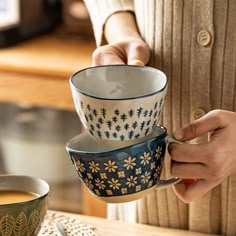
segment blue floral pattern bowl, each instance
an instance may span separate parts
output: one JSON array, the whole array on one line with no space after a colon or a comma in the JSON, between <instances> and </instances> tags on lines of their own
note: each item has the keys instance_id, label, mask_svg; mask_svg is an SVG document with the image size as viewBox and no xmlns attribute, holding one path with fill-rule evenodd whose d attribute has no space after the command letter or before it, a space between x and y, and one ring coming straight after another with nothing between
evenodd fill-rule
<instances>
[{"instance_id":1,"label":"blue floral pattern bowl","mask_svg":"<svg viewBox=\"0 0 236 236\"><path fill-rule=\"evenodd\" d=\"M151 137L142 142L116 149L96 143L87 133L80 134L68 142L66 148L78 175L91 192L106 202L123 202L135 200L144 197L152 188L159 186L167 186L175 183L179 180L174 177L168 180L160 180L160 176L165 154L167 139L167 134L165 128L158 126Z\"/></svg>"}]
</instances>

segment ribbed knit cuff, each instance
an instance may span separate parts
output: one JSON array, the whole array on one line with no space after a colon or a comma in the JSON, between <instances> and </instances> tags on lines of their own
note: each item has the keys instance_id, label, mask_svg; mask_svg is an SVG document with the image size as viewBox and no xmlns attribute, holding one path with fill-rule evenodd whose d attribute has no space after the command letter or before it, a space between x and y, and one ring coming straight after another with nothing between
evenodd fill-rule
<instances>
[{"instance_id":1,"label":"ribbed knit cuff","mask_svg":"<svg viewBox=\"0 0 236 236\"><path fill-rule=\"evenodd\" d=\"M85 3L89 12L90 16L93 26L94 34L97 46L100 46L105 43L104 33L103 31L105 22L109 17L110 16L116 12L125 11L134 11L134 9L133 0L84 0Z\"/></svg>"}]
</instances>

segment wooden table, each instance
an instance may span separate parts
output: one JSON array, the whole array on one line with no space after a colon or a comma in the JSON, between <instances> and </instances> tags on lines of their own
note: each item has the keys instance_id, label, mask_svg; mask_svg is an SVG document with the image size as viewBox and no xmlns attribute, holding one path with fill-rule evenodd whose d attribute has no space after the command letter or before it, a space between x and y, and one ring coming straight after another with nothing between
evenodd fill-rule
<instances>
[{"instance_id":1,"label":"wooden table","mask_svg":"<svg viewBox=\"0 0 236 236\"><path fill-rule=\"evenodd\" d=\"M53 212L56 214L62 215L66 217L70 217L79 221L85 224L94 226L95 228L94 232L95 231L98 236L171 236L208 236L213 236L213 234L206 234L193 232L182 230L173 229L158 227L151 226L140 224L132 224L116 221L112 221L101 218L87 216L62 212Z\"/></svg>"}]
</instances>

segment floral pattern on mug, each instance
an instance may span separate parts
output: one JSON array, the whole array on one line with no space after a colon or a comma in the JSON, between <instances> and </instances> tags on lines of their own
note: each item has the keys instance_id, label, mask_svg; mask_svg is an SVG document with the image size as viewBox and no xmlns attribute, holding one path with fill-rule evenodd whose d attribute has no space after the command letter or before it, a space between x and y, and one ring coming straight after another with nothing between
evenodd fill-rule
<instances>
[{"instance_id":1,"label":"floral pattern on mug","mask_svg":"<svg viewBox=\"0 0 236 236\"><path fill-rule=\"evenodd\" d=\"M126 154L121 155L120 160L113 160L112 157L100 158L93 159L88 157L87 159L82 159L78 156L72 156L72 160L74 164L79 176L89 189L95 193L96 195L103 196L124 195L133 193L138 192L151 187L157 184L159 180L160 176L165 153L165 144L164 142L152 147L151 151L142 150L138 154L134 156Z\"/></svg>"}]
</instances>

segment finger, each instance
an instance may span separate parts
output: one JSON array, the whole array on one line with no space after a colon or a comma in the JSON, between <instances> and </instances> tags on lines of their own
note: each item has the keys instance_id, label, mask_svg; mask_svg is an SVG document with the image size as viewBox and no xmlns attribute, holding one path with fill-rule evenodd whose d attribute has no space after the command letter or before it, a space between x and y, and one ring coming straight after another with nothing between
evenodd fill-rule
<instances>
[{"instance_id":1,"label":"finger","mask_svg":"<svg viewBox=\"0 0 236 236\"><path fill-rule=\"evenodd\" d=\"M173 143L168 145L168 151L172 159L173 160L178 162L197 163L202 163L206 164L212 154L212 148L213 144L211 143L194 144L190 144L184 143L180 145L178 144L173 144Z\"/></svg>"},{"instance_id":2,"label":"finger","mask_svg":"<svg viewBox=\"0 0 236 236\"><path fill-rule=\"evenodd\" d=\"M209 173L208 167L203 164L197 163L193 163L189 164L172 161L171 164L171 174L176 177L178 177L182 179L199 179L203 178L205 179L209 177Z\"/></svg>"},{"instance_id":3,"label":"finger","mask_svg":"<svg viewBox=\"0 0 236 236\"><path fill-rule=\"evenodd\" d=\"M143 66L146 64L142 61L137 59L132 59L128 61L128 64L131 65L136 65Z\"/></svg>"},{"instance_id":4,"label":"finger","mask_svg":"<svg viewBox=\"0 0 236 236\"><path fill-rule=\"evenodd\" d=\"M128 58L127 60L127 64L132 65L138 65L142 66L147 64L149 60L150 55L149 50L146 44L142 43L134 43L130 45L132 46L126 48L125 50Z\"/></svg>"},{"instance_id":5,"label":"finger","mask_svg":"<svg viewBox=\"0 0 236 236\"><path fill-rule=\"evenodd\" d=\"M98 56L94 57L92 62L92 66L108 65L115 64L125 64L125 62L120 58L116 55L112 53L107 52L103 52L105 53L99 55L99 58Z\"/></svg>"},{"instance_id":6,"label":"finger","mask_svg":"<svg viewBox=\"0 0 236 236\"><path fill-rule=\"evenodd\" d=\"M173 186L174 191L175 193L183 202L188 203L193 202L193 201L198 199L208 192L209 191L218 184L218 183L200 179L189 185L187 185L182 182L179 183Z\"/></svg>"},{"instance_id":7,"label":"finger","mask_svg":"<svg viewBox=\"0 0 236 236\"><path fill-rule=\"evenodd\" d=\"M224 128L226 124L223 118L222 119L222 114L223 113L218 110L214 110L199 119L194 121L183 128L174 132L173 136L177 139L179 140L186 141L193 139L209 132L211 132L217 129Z\"/></svg>"},{"instance_id":8,"label":"finger","mask_svg":"<svg viewBox=\"0 0 236 236\"><path fill-rule=\"evenodd\" d=\"M93 66L105 65L114 64L125 64L127 60L124 54L120 49L114 46L109 45L105 45L105 46L100 47L95 50L92 55L92 61Z\"/></svg>"},{"instance_id":9,"label":"finger","mask_svg":"<svg viewBox=\"0 0 236 236\"><path fill-rule=\"evenodd\" d=\"M182 182L183 183L188 186L189 185L193 184L193 183L198 180L195 179L183 179Z\"/></svg>"}]
</instances>

